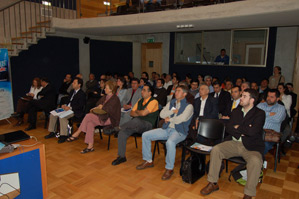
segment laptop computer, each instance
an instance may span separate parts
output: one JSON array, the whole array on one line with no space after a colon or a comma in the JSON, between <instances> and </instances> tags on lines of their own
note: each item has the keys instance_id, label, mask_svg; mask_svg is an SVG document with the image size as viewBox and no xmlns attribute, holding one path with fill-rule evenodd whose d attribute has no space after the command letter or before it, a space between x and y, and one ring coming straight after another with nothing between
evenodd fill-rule
<instances>
[{"instance_id":1,"label":"laptop computer","mask_svg":"<svg viewBox=\"0 0 299 199\"><path fill-rule=\"evenodd\" d=\"M1 134L0 137L0 141L6 143L11 144L17 142L26 140L30 139L30 136L23 131L21 130L17 130L19 131L9 132L11 133Z\"/></svg>"}]
</instances>

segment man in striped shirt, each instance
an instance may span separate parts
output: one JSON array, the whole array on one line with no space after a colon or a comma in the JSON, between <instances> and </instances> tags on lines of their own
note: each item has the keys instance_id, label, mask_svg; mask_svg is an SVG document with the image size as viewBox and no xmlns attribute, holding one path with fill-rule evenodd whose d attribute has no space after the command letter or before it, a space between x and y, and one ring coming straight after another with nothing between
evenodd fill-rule
<instances>
[{"instance_id":1,"label":"man in striped shirt","mask_svg":"<svg viewBox=\"0 0 299 199\"><path fill-rule=\"evenodd\" d=\"M265 111L266 115L266 119L263 128L266 129L270 129L276 131L276 132L280 132L281 124L284 119L285 119L286 115L286 111L283 105L278 104L279 97L280 95L278 90L276 89L270 89L267 95L266 102L260 103L256 106L259 108ZM273 142L265 142L265 149L264 154L265 154L270 150L271 150L274 144Z\"/></svg>"}]
</instances>

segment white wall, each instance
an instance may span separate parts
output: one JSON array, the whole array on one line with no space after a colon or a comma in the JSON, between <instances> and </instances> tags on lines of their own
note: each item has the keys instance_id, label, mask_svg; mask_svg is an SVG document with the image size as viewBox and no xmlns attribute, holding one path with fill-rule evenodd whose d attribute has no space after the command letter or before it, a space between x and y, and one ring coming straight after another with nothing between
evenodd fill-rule
<instances>
[{"instance_id":1,"label":"white wall","mask_svg":"<svg viewBox=\"0 0 299 199\"><path fill-rule=\"evenodd\" d=\"M293 72L295 63L296 47L297 41L297 37L299 29L298 27L280 27L278 28L277 29L277 36L275 52L275 57L274 66L280 66L282 69L282 74L285 76L286 82L293 82Z\"/></svg>"}]
</instances>

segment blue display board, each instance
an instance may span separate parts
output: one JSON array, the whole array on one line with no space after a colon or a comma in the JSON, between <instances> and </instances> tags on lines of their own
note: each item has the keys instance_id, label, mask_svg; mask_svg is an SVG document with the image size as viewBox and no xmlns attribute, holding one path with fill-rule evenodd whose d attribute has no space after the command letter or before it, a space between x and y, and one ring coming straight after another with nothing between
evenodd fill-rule
<instances>
[{"instance_id":1,"label":"blue display board","mask_svg":"<svg viewBox=\"0 0 299 199\"><path fill-rule=\"evenodd\" d=\"M13 106L12 93L11 84L9 76L9 65L8 50L6 49L0 49L0 111L0 120L5 119L10 117L10 116L13 112Z\"/></svg>"},{"instance_id":2,"label":"blue display board","mask_svg":"<svg viewBox=\"0 0 299 199\"><path fill-rule=\"evenodd\" d=\"M40 153L38 149L30 151L14 156L4 159L0 160L0 174L15 173L19 173L20 185L20 190L21 194L15 198L18 199L43 199L42 181L41 174Z\"/></svg>"}]
</instances>

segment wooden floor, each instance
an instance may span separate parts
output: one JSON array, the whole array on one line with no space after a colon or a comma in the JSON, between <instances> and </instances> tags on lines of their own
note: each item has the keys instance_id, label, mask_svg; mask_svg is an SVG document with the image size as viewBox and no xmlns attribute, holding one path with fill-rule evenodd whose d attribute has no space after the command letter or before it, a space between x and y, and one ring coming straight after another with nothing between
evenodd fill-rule
<instances>
[{"instance_id":1,"label":"wooden floor","mask_svg":"<svg viewBox=\"0 0 299 199\"><path fill-rule=\"evenodd\" d=\"M76 199L115 198L119 199L130 198L155 198L164 199L169 198L173 199L178 198L216 198L220 199L229 198L243 198L243 187L234 181L228 182L228 174L224 172L219 181L220 190L208 196L204 197L200 195L200 189L208 183L206 175L192 185L183 182L179 174L181 149L177 149L177 154L175 166L175 172L172 178L168 181L162 181L161 177L164 171L165 161L164 154L156 155L154 168L138 171L134 168L142 161L141 138L138 139L138 149L135 148L134 138L129 138L127 146L127 162L117 166L112 166L111 163L117 156L117 139L112 137L111 142L110 151L107 150L107 145L108 137L104 135L103 140L100 140L99 134L95 134L95 151L88 154L80 154L80 150L86 147L83 141L84 137L83 133L77 142L58 144L56 138L46 140L43 138L48 132L43 128L44 120L38 120L38 129L27 132L28 134L34 136L46 146L47 173L48 181L48 191L49 199L61 199L72 198ZM299 162L299 144L295 144L281 160L276 173L273 170L273 155L269 153L266 157L268 164L268 169L264 171L264 176L263 183L258 185L257 198L265 199L288 198L294 199L299 198L299 169L297 169ZM27 125L19 127L14 127L5 121L0 121L0 134L20 129L23 130ZM229 170L235 167L233 164L229 164ZM10 121L15 122L12 118Z\"/></svg>"}]
</instances>

